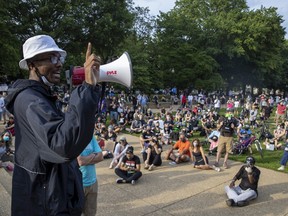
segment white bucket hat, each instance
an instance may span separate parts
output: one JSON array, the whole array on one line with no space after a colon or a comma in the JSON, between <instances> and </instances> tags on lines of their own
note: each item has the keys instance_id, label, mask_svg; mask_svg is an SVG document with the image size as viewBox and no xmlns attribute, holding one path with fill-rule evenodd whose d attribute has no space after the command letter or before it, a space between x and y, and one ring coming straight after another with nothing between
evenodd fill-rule
<instances>
[{"instance_id":1,"label":"white bucket hat","mask_svg":"<svg viewBox=\"0 0 288 216\"><path fill-rule=\"evenodd\" d=\"M29 59L39 54L45 53L48 52L55 52L53 51L59 52L59 54L65 58L67 54L65 53L67 52L59 48L53 39L53 38L47 35L37 35L26 40L24 44L23 45L23 57L24 57L19 63L20 68L25 70L29 70L27 63L27 59Z\"/></svg>"}]
</instances>

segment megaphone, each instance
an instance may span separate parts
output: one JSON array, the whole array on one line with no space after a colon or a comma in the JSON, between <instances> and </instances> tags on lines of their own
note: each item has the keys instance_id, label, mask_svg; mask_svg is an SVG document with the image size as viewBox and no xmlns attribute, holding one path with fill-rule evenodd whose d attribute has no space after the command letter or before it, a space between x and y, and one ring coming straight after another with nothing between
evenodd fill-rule
<instances>
[{"instance_id":1,"label":"megaphone","mask_svg":"<svg viewBox=\"0 0 288 216\"><path fill-rule=\"evenodd\" d=\"M99 82L111 82L118 83L125 86L129 88L131 87L132 79L132 74L133 74L131 61L128 53L124 52L119 58L112 62L107 64L103 65L100 66L99 75ZM85 72L83 67L75 66L77 67L73 67L72 72L72 85L80 85L85 79Z\"/></svg>"}]
</instances>

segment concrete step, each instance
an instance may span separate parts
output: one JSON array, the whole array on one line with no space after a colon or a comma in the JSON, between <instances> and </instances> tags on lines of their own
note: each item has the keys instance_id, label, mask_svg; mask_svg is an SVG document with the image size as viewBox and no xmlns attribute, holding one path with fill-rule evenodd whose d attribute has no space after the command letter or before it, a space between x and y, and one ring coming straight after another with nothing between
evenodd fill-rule
<instances>
[{"instance_id":1,"label":"concrete step","mask_svg":"<svg viewBox=\"0 0 288 216\"><path fill-rule=\"evenodd\" d=\"M0 215L3 216L10 216L11 214L11 202L12 184L12 177L4 168L0 168L0 201L1 199L0 206Z\"/></svg>"}]
</instances>

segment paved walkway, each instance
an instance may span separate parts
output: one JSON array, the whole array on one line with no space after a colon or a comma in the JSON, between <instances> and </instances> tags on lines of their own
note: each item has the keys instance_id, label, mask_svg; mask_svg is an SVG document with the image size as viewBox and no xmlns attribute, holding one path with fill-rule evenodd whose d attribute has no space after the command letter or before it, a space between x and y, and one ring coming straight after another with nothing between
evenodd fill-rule
<instances>
[{"instance_id":1,"label":"paved walkway","mask_svg":"<svg viewBox=\"0 0 288 216\"><path fill-rule=\"evenodd\" d=\"M199 170L195 169L189 164L184 164L173 166L169 165L168 161L163 160L163 166L157 168L153 171L149 171L142 169L143 175L135 185L125 184L116 184L115 181L117 177L114 173L114 170L108 169L111 159L107 159L97 165L97 173L99 184L98 207L98 212L97 216L105 216L114 215L121 216L133 215L142 216L147 215L152 216L169 215L173 216L202 215L219 215L223 216L240 215L274 215L280 216L288 215L288 176L287 174L261 168L261 175L259 185L259 197L248 206L240 208L236 208L227 207L225 201L227 198L223 187L228 184L243 163L237 162L229 161L230 168L222 171L218 173L213 170ZM139 138L131 135L125 135L130 144L134 146L135 150L135 154L140 155ZM212 164L215 159L213 156L208 158ZM165 145L164 149L168 149Z\"/></svg>"},{"instance_id":2,"label":"paved walkway","mask_svg":"<svg viewBox=\"0 0 288 216\"><path fill-rule=\"evenodd\" d=\"M261 168L261 175L259 185L259 197L248 206L240 208L236 208L227 207L225 201L227 198L223 187L228 184L243 163L237 162L229 161L230 168L219 172L212 170L208 170L204 171L195 169L189 164L178 165L174 166L169 165L167 161L163 160L163 165L152 172L142 169L143 175L139 180L136 185L124 184L115 184L116 177L113 170L108 168L110 163L111 159L107 159L97 165L97 173L99 185L98 206L98 211L97 216L125 216L130 215L143 216L147 215L152 216L162 216L219 215L223 216L242 215L288 216L288 174ZM4 189L5 185L9 184L7 180L11 181L11 177L0 175L0 182L5 182L0 185L0 216L9 216L7 208L10 204L9 200L10 196ZM135 150L135 154L140 155L140 151L139 138L128 134L126 136L130 144L134 146ZM214 162L215 158L209 157L210 164ZM169 147L164 146L164 151Z\"/></svg>"}]
</instances>

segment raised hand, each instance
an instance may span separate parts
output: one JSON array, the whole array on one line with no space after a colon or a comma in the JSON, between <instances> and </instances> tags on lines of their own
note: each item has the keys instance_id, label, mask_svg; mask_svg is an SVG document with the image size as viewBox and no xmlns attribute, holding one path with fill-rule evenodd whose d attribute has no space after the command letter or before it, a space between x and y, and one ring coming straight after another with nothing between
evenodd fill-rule
<instances>
[{"instance_id":1,"label":"raised hand","mask_svg":"<svg viewBox=\"0 0 288 216\"><path fill-rule=\"evenodd\" d=\"M86 60L84 64L85 75L85 79L86 83L90 84L94 86L96 85L99 79L99 70L101 62L101 60L99 56L96 56L93 52L91 55L92 46L90 42L89 41L86 55Z\"/></svg>"}]
</instances>

